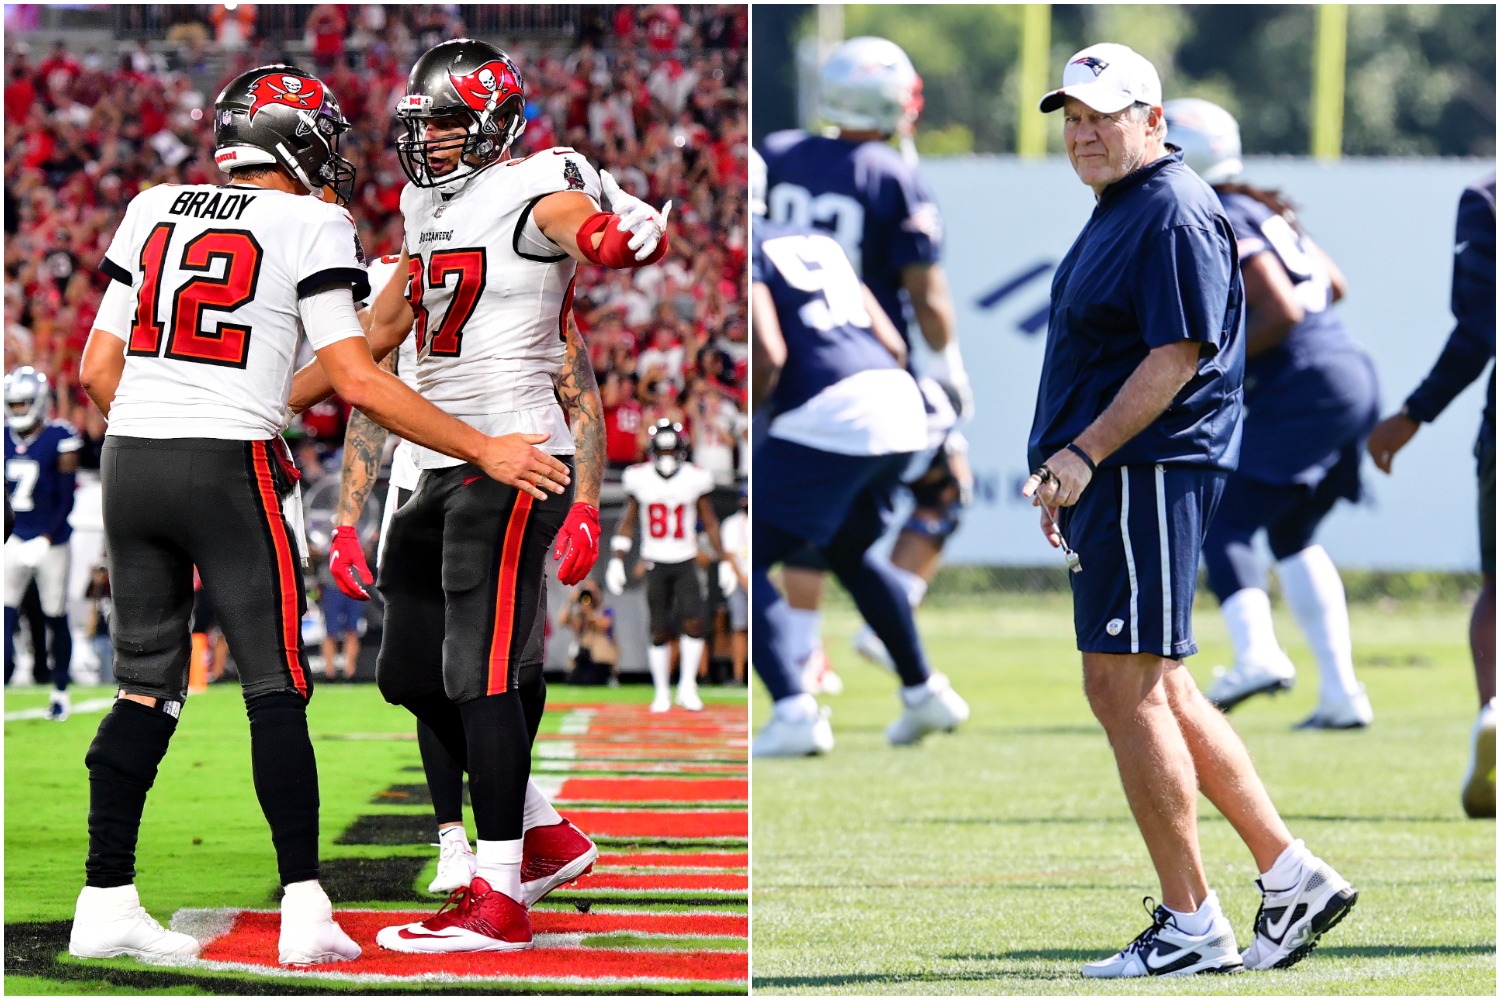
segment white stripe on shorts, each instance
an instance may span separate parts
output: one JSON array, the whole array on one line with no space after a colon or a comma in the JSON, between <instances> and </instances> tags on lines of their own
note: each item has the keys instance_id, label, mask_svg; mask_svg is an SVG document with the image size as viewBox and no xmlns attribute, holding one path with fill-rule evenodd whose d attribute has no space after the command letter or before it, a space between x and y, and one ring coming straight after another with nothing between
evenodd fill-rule
<instances>
[{"instance_id":1,"label":"white stripe on shorts","mask_svg":"<svg viewBox=\"0 0 1500 1000\"><path fill-rule=\"evenodd\" d=\"M1165 484L1164 467L1158 463L1155 467L1155 479L1157 498L1157 515L1160 544L1163 620L1163 657L1172 658L1172 621L1172 585Z\"/></svg>"},{"instance_id":2,"label":"white stripe on shorts","mask_svg":"<svg viewBox=\"0 0 1500 1000\"><path fill-rule=\"evenodd\" d=\"M1123 546L1130 586L1130 602L1129 613L1130 621L1131 653L1139 653L1138 585L1129 527L1130 492L1127 466L1122 466L1120 470L1122 479L1121 510L1120 523Z\"/></svg>"}]
</instances>

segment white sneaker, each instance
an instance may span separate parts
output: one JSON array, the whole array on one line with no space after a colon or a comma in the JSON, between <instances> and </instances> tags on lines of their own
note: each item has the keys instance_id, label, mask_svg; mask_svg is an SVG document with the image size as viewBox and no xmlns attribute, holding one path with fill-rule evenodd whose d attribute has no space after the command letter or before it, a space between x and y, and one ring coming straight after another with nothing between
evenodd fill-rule
<instances>
[{"instance_id":1,"label":"white sneaker","mask_svg":"<svg viewBox=\"0 0 1500 1000\"><path fill-rule=\"evenodd\" d=\"M832 670L830 661L825 652L820 648L811 653L802 663L802 671L804 691L809 694L815 695L819 694L838 695L843 692L844 686L840 677Z\"/></svg>"},{"instance_id":2,"label":"white sneaker","mask_svg":"<svg viewBox=\"0 0 1500 1000\"><path fill-rule=\"evenodd\" d=\"M655 695L649 709L653 713L665 713L670 711L672 702L670 692L658 691Z\"/></svg>"},{"instance_id":3,"label":"white sneaker","mask_svg":"<svg viewBox=\"0 0 1500 1000\"><path fill-rule=\"evenodd\" d=\"M800 757L830 752L834 746L834 739L826 708L821 708L817 713L794 721L789 721L773 714L772 719L751 742L751 758L788 757Z\"/></svg>"},{"instance_id":4,"label":"white sneaker","mask_svg":"<svg viewBox=\"0 0 1500 1000\"><path fill-rule=\"evenodd\" d=\"M190 935L166 930L140 906L136 886L130 885L114 888L84 887L78 898L69 941L69 953L76 958L111 958L125 956L150 961L192 958L199 954L201 944Z\"/></svg>"},{"instance_id":5,"label":"white sneaker","mask_svg":"<svg viewBox=\"0 0 1500 1000\"><path fill-rule=\"evenodd\" d=\"M1278 890L1268 889L1260 879L1255 880L1264 895L1255 920L1255 939L1242 956L1245 969L1256 970L1291 967L1315 948L1322 934L1339 922L1354 907L1358 895L1351 885L1323 861L1309 855L1309 860L1301 865L1296 882L1287 888Z\"/></svg>"},{"instance_id":6,"label":"white sneaker","mask_svg":"<svg viewBox=\"0 0 1500 1000\"><path fill-rule=\"evenodd\" d=\"M895 664L883 643L868 624L864 624L853 638L852 644L857 653L872 663L890 672L895 673Z\"/></svg>"},{"instance_id":7,"label":"white sneaker","mask_svg":"<svg viewBox=\"0 0 1500 1000\"><path fill-rule=\"evenodd\" d=\"M435 877L428 887L428 892L446 895L456 889L468 887L477 870L477 858L465 837L440 837L440 853Z\"/></svg>"},{"instance_id":8,"label":"white sneaker","mask_svg":"<svg viewBox=\"0 0 1500 1000\"><path fill-rule=\"evenodd\" d=\"M900 746L914 744L930 733L940 731L950 732L969 718L970 710L966 702L954 691L945 675L935 673L929 678L927 695L915 705L906 705L901 716L886 728L886 736L891 745Z\"/></svg>"},{"instance_id":9,"label":"white sneaker","mask_svg":"<svg viewBox=\"0 0 1500 1000\"><path fill-rule=\"evenodd\" d=\"M1308 717L1294 727L1299 730L1320 729L1345 730L1367 728L1373 720L1373 710L1362 683L1353 697L1331 705L1320 701L1318 708Z\"/></svg>"},{"instance_id":10,"label":"white sneaker","mask_svg":"<svg viewBox=\"0 0 1500 1000\"><path fill-rule=\"evenodd\" d=\"M675 699L675 703L686 710L691 711L701 711L704 706L695 686L691 688L678 687Z\"/></svg>"},{"instance_id":11,"label":"white sneaker","mask_svg":"<svg viewBox=\"0 0 1500 1000\"><path fill-rule=\"evenodd\" d=\"M1180 976L1201 973L1225 973L1240 971L1242 964L1232 927L1221 912L1216 915L1207 934L1189 935L1179 929L1174 917L1164 906L1154 906L1150 897L1143 901L1154 922L1122 950L1107 958L1085 964L1081 973L1088 978L1123 978L1149 976Z\"/></svg>"},{"instance_id":12,"label":"white sneaker","mask_svg":"<svg viewBox=\"0 0 1500 1000\"><path fill-rule=\"evenodd\" d=\"M51 695L48 714L48 718L53 721L64 721L71 715L71 705L70 694L65 691L58 691L54 690Z\"/></svg>"},{"instance_id":13,"label":"white sneaker","mask_svg":"<svg viewBox=\"0 0 1500 1000\"><path fill-rule=\"evenodd\" d=\"M1493 699L1481 710L1472 732L1471 755L1463 786L1462 803L1466 814L1472 818L1493 818L1496 814L1496 741L1495 708Z\"/></svg>"},{"instance_id":14,"label":"white sneaker","mask_svg":"<svg viewBox=\"0 0 1500 1000\"><path fill-rule=\"evenodd\" d=\"M1269 664L1236 663L1232 668L1215 667L1214 680L1207 693L1208 700L1222 711L1227 712L1242 702L1255 695L1264 693L1269 694L1291 690L1295 681L1295 667L1290 660L1283 657L1282 662Z\"/></svg>"},{"instance_id":15,"label":"white sneaker","mask_svg":"<svg viewBox=\"0 0 1500 1000\"><path fill-rule=\"evenodd\" d=\"M363 950L347 935L333 918L332 903L316 881L289 886L282 900L280 930L278 944L280 965L312 965L357 959Z\"/></svg>"}]
</instances>

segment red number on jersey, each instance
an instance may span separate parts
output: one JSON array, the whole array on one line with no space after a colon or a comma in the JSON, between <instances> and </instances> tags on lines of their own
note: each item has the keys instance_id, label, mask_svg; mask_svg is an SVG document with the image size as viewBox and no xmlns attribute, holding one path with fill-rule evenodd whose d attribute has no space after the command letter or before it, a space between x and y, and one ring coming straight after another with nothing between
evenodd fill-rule
<instances>
[{"instance_id":1,"label":"red number on jersey","mask_svg":"<svg viewBox=\"0 0 1500 1000\"><path fill-rule=\"evenodd\" d=\"M473 314L486 285L486 256L483 248L434 251L428 259L424 285L423 264L420 256L410 258L410 278L406 294L415 315L418 353L423 352L427 339L429 316L422 302L426 289L448 285L450 276L457 275L451 301L426 351L430 355L457 357L461 352L463 328Z\"/></svg>"},{"instance_id":2,"label":"red number on jersey","mask_svg":"<svg viewBox=\"0 0 1500 1000\"><path fill-rule=\"evenodd\" d=\"M246 367L251 327L220 320L211 332L203 329L205 309L228 314L251 301L255 293L263 256L261 247L250 232L243 230L208 230L191 239L183 251L179 267L183 271L202 272L181 285L173 294L165 358L240 368ZM132 326L127 353L131 355L157 356L164 327L157 319L161 289L161 274L176 224L163 222L154 228L143 246L140 262L143 275L135 321ZM223 277L207 275L222 260Z\"/></svg>"},{"instance_id":3,"label":"red number on jersey","mask_svg":"<svg viewBox=\"0 0 1500 1000\"><path fill-rule=\"evenodd\" d=\"M660 503L651 503L647 507L649 532L652 538L664 538L669 536L678 539L685 538L686 505L677 505L673 507ZM675 513L675 529L674 531L671 522Z\"/></svg>"}]
</instances>

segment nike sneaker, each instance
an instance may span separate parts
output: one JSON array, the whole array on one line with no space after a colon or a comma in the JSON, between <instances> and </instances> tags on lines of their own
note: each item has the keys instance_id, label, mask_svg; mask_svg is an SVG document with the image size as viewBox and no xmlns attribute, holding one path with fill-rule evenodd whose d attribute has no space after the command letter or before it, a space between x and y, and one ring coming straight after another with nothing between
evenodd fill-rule
<instances>
[{"instance_id":1,"label":"nike sneaker","mask_svg":"<svg viewBox=\"0 0 1500 1000\"><path fill-rule=\"evenodd\" d=\"M1494 701L1490 700L1481 711L1473 729L1470 760L1463 787L1462 802L1466 815L1472 818L1493 818L1496 814L1496 734Z\"/></svg>"},{"instance_id":2,"label":"nike sneaker","mask_svg":"<svg viewBox=\"0 0 1500 1000\"><path fill-rule=\"evenodd\" d=\"M141 907L136 886L129 885L112 888L84 887L78 898L69 940L69 954L80 959L130 957L148 961L167 961L197 957L200 950L200 943L190 935L166 930Z\"/></svg>"},{"instance_id":3,"label":"nike sneaker","mask_svg":"<svg viewBox=\"0 0 1500 1000\"><path fill-rule=\"evenodd\" d=\"M926 692L913 704L906 702L906 693L902 693L904 712L886 730L887 739L893 746L914 745L931 732L950 732L969 718L970 710L966 702L954 691L945 675L934 673L928 680Z\"/></svg>"},{"instance_id":4,"label":"nike sneaker","mask_svg":"<svg viewBox=\"0 0 1500 1000\"><path fill-rule=\"evenodd\" d=\"M532 935L526 908L519 902L492 888L484 878L476 875L467 888L455 890L436 915L419 923L391 926L379 930L376 940L379 946L388 950L411 953L460 953L526 950L532 948Z\"/></svg>"},{"instance_id":5,"label":"nike sneaker","mask_svg":"<svg viewBox=\"0 0 1500 1000\"><path fill-rule=\"evenodd\" d=\"M1215 667L1214 680L1207 693L1208 700L1222 711L1227 713L1242 702L1258 694L1272 694L1291 690L1295 681L1295 667L1288 658L1282 657L1281 662L1270 664L1248 663L1237 663L1231 668Z\"/></svg>"},{"instance_id":6,"label":"nike sneaker","mask_svg":"<svg viewBox=\"0 0 1500 1000\"><path fill-rule=\"evenodd\" d=\"M1150 976L1180 976L1204 973L1228 973L1240 971L1242 964L1232 928L1222 912L1217 913L1207 933L1193 936L1183 932L1170 912L1147 897L1143 903L1153 923L1125 947L1110 957L1085 964L1081 973L1088 978L1128 978Z\"/></svg>"},{"instance_id":7,"label":"nike sneaker","mask_svg":"<svg viewBox=\"0 0 1500 1000\"><path fill-rule=\"evenodd\" d=\"M1255 881L1263 896L1255 921L1255 939L1242 956L1245 967L1252 970L1287 968L1297 963L1314 949L1322 935L1346 916L1356 903L1358 895L1351 885L1323 861L1308 854L1294 883L1283 889L1267 888L1262 878Z\"/></svg>"},{"instance_id":8,"label":"nike sneaker","mask_svg":"<svg viewBox=\"0 0 1500 1000\"><path fill-rule=\"evenodd\" d=\"M800 757L830 752L834 746L834 739L826 707L801 718L790 720L773 713L771 720L752 741L751 758L788 757Z\"/></svg>"},{"instance_id":9,"label":"nike sneaker","mask_svg":"<svg viewBox=\"0 0 1500 1000\"><path fill-rule=\"evenodd\" d=\"M598 847L567 819L556 824L534 828L525 832L521 868L522 903L529 909L552 891L589 873L598 857Z\"/></svg>"},{"instance_id":10,"label":"nike sneaker","mask_svg":"<svg viewBox=\"0 0 1500 1000\"><path fill-rule=\"evenodd\" d=\"M1365 729L1373 722L1373 711L1363 685L1359 685L1357 692L1351 697L1333 704L1322 702L1312 714L1293 728L1300 730L1322 729L1339 730Z\"/></svg>"},{"instance_id":11,"label":"nike sneaker","mask_svg":"<svg viewBox=\"0 0 1500 1000\"><path fill-rule=\"evenodd\" d=\"M428 892L443 894L468 886L477 869L477 859L466 839L454 836L439 839L440 853L435 877L428 887Z\"/></svg>"}]
</instances>

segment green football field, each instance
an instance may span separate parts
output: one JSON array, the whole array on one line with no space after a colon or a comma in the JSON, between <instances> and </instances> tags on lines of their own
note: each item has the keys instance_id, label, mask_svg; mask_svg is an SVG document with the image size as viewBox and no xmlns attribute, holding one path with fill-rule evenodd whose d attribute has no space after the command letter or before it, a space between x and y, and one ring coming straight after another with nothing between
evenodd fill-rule
<instances>
[{"instance_id":1,"label":"green football field","mask_svg":"<svg viewBox=\"0 0 1500 1000\"><path fill-rule=\"evenodd\" d=\"M1245 703L1232 715L1291 830L1350 880L1360 892L1358 905L1311 956L1290 970L1152 981L1084 981L1079 966L1119 949L1150 923L1140 898L1158 893L1145 850L1128 812L1107 743L1084 700L1067 596L1004 596L924 606L918 617L932 659L971 704L972 720L956 734L932 736L918 749L891 749L882 732L898 712L894 678L860 659L847 642L857 622L851 610L830 612L824 637L846 692L821 699L831 710L837 746L826 758L756 761L753 791L753 983L763 994L1496 994L1495 822L1466 820L1457 796L1477 707L1467 644L1468 609L1456 603L1373 603L1352 609L1357 668L1376 710L1375 725L1364 732L1292 732L1316 701L1317 675L1293 621L1278 615L1278 633L1302 672L1290 695ZM1200 829L1209 876L1245 948L1259 901L1252 858L1206 800L1201 800ZM1229 653L1224 631L1210 599L1195 620L1201 652L1189 662L1201 686ZM757 729L769 710L763 689L752 702Z\"/></svg>"},{"instance_id":2,"label":"green football field","mask_svg":"<svg viewBox=\"0 0 1500 1000\"><path fill-rule=\"evenodd\" d=\"M74 689L75 716L62 724L16 716L46 705L45 689L13 689L5 694L5 903L6 994L292 994L368 992L614 992L626 981L638 992L745 993L746 913L744 689L703 689L705 712L648 716L649 687L573 688L553 685L532 774L598 841L602 854L594 875L556 892L532 912L538 949L522 953L525 971L495 965L455 970L471 981L381 981L399 960L429 957L384 954L339 918L365 947L364 981L288 977L274 966L251 971L227 961L183 970L160 970L123 959L88 964L66 957L66 930L82 880L87 841L87 773L82 762L109 692ZM143 903L164 925L176 915L220 908L275 911L279 899L274 852L252 788L247 722L238 686L220 685L190 699L150 797L141 830L137 882ZM435 912L440 899L422 892L432 875L437 851L409 715L382 702L373 685L326 685L319 686L308 712L320 771L323 880L338 909ZM365 912L372 928L392 920ZM454 965L438 962L437 974L453 973Z\"/></svg>"}]
</instances>

